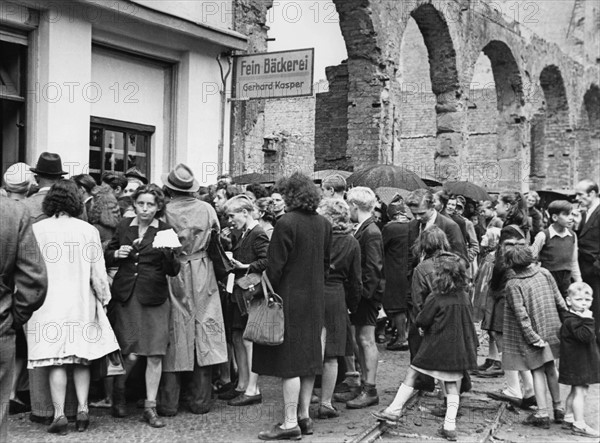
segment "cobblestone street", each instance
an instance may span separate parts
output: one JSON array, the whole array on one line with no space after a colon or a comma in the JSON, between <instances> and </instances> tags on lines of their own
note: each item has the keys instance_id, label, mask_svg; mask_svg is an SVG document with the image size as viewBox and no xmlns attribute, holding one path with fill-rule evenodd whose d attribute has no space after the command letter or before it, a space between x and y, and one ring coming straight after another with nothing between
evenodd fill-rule
<instances>
[{"instance_id":1,"label":"cobblestone street","mask_svg":"<svg viewBox=\"0 0 600 443\"><path fill-rule=\"evenodd\" d=\"M125 419L114 419L106 409L92 409L90 429L85 433L77 433L71 424L69 428L69 434L62 437L48 434L44 425L32 423L26 414L9 417L9 442L114 442L118 441L161 442L204 442L257 441L258 432L282 419L282 403L281 386L278 379L264 377L260 382L264 400L262 405L236 408L227 406L225 401L216 401L215 407L207 415L194 415L188 412L181 412L176 417L166 418L167 428L153 429L141 420L142 409L135 409L135 404L129 403L129 416ZM315 420L315 433L311 436L303 436L302 440L308 442L342 442L354 440L364 429L376 423L369 412L380 409L391 402L408 364L408 352L394 352L385 350L385 346L379 344L380 354L378 381L380 405L364 410L347 410L341 403L335 405L343 410L340 418L328 420ZM503 378L484 379L473 377L473 392L463 395L461 406L462 416L457 420L458 441L477 442L481 441L492 424L502 403L487 398L482 392L502 389ZM435 396L423 396L418 399L407 412L406 417L398 426L385 433L382 438L389 441L445 441L435 435L444 420L433 416L428 411L442 402ZM507 407L494 434L494 441L517 442L589 442L594 440L574 436L554 423L549 431L525 426L519 423L527 417L527 412ZM599 385L590 387L589 397L587 403L586 422L597 429L599 422ZM485 355L485 348L481 347L479 355L480 363ZM568 392L566 387L562 386L563 400ZM311 409L311 415L316 412L316 404Z\"/></svg>"}]
</instances>

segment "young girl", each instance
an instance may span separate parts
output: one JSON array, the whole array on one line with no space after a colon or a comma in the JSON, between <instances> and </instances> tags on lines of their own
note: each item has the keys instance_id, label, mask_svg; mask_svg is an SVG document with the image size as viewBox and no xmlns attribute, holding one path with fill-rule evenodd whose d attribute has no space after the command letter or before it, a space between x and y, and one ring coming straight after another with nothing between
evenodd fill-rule
<instances>
[{"instance_id":1,"label":"young girl","mask_svg":"<svg viewBox=\"0 0 600 443\"><path fill-rule=\"evenodd\" d=\"M587 283L579 282L569 285L566 301L568 309L564 316L564 321L560 331L560 350L562 358L560 368L559 383L571 386L571 391L566 400L566 411L563 428L572 430L573 434L596 438L600 437L600 433L585 423L584 416L584 403L589 384L600 383L600 354L594 330L594 321L590 308L592 301L592 289Z\"/></svg>"},{"instance_id":2,"label":"young girl","mask_svg":"<svg viewBox=\"0 0 600 443\"><path fill-rule=\"evenodd\" d=\"M505 244L504 259L508 270L505 295L506 299L503 327L503 353L502 362L505 369L523 371L531 370L533 376L534 388L538 409L525 420L524 424L549 429L550 423L546 398L546 384L552 396L555 422L560 424L564 418L564 412L561 406L558 376L554 361L559 358L559 342L558 333L561 325L558 312L567 310L565 303L550 272L543 268L531 266L534 261L531 251L524 239L509 246Z\"/></svg>"},{"instance_id":3,"label":"young girl","mask_svg":"<svg viewBox=\"0 0 600 443\"><path fill-rule=\"evenodd\" d=\"M443 382L447 393L447 406L444 424L439 433L448 440L456 441L457 436L455 423L459 405L459 385L465 370L476 368L476 358L477 342L467 292L466 268L454 253L442 253L434 260L435 276L433 287L433 292L426 300L421 311L416 319L416 324L424 336L418 352L409 368L404 381L400 387L393 402L384 410L372 414L377 418L386 421L397 422L402 414L402 409L413 393L418 374L426 374Z\"/></svg>"}]
</instances>

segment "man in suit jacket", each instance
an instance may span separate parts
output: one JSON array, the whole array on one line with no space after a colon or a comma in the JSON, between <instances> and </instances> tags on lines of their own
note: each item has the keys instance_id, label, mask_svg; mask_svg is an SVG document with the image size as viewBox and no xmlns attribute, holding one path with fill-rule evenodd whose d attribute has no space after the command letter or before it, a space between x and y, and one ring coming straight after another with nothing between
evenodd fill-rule
<instances>
[{"instance_id":1,"label":"man in suit jacket","mask_svg":"<svg viewBox=\"0 0 600 443\"><path fill-rule=\"evenodd\" d=\"M409 236L408 240L409 248L409 262L413 268L418 264L418 257L414 257L412 251L412 247L422 231L428 227L434 225L438 226L446 235L452 252L464 259L466 264L468 263L467 251L463 236L458 225L452 220L436 211L434 207L434 198L431 192L422 188L411 193L407 199L407 204L411 210L415 218L409 224Z\"/></svg>"},{"instance_id":2,"label":"man in suit jacket","mask_svg":"<svg viewBox=\"0 0 600 443\"><path fill-rule=\"evenodd\" d=\"M7 415L14 368L15 344L15 331L23 326L29 319L34 311L38 309L44 302L47 290L47 272L33 232L29 214L23 204L12 200L6 197L0 197L0 356L0 441L7 441Z\"/></svg>"},{"instance_id":3,"label":"man in suit jacket","mask_svg":"<svg viewBox=\"0 0 600 443\"><path fill-rule=\"evenodd\" d=\"M50 188L68 172L62 170L62 162L60 156L54 153L44 152L39 157L36 167L30 169L39 185L39 191L24 201L29 211L33 223L47 218L42 209L42 204L44 199Z\"/></svg>"},{"instance_id":4,"label":"man in suit jacket","mask_svg":"<svg viewBox=\"0 0 600 443\"><path fill-rule=\"evenodd\" d=\"M587 209L581 221L577 230L578 238L578 259L583 281L590 285L593 290L593 299L591 309L596 322L596 331L600 325L600 211L600 201L599 188L598 184L588 178L579 182L575 188L577 199L581 207Z\"/></svg>"},{"instance_id":5,"label":"man in suit jacket","mask_svg":"<svg viewBox=\"0 0 600 443\"><path fill-rule=\"evenodd\" d=\"M358 409L367 407L378 403L379 399L376 387L376 378L378 358L378 351L375 339L375 331L379 308L383 293L383 258L384 254L382 235L375 223L372 213L376 203L376 197L371 189L364 187L355 187L348 192L347 197L352 221L358 223L354 235L360 244L363 291L357 311L351 315L352 324L356 329L356 339L359 350L359 359L362 370L362 390L357 397L347 402L346 406L351 409Z\"/></svg>"}]
</instances>

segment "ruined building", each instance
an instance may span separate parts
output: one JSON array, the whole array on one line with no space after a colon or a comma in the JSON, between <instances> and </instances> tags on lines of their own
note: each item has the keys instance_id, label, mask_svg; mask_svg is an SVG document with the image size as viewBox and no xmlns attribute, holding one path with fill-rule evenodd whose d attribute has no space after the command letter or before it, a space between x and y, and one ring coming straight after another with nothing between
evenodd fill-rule
<instances>
[{"instance_id":1,"label":"ruined building","mask_svg":"<svg viewBox=\"0 0 600 443\"><path fill-rule=\"evenodd\" d=\"M404 166L430 178L471 180L492 190L567 189L584 176L598 180L600 173L600 126L599 53L600 7L597 1L569 0L548 2L463 0L428 1L334 0L349 58L338 66L327 68L328 90L307 98L236 103L233 112L231 149L237 173L277 168L280 174L290 170L337 169L354 170L369 164L384 163ZM248 36L254 52L266 51L265 17L271 2L247 0L238 2L246 21L238 31Z\"/></svg>"}]
</instances>

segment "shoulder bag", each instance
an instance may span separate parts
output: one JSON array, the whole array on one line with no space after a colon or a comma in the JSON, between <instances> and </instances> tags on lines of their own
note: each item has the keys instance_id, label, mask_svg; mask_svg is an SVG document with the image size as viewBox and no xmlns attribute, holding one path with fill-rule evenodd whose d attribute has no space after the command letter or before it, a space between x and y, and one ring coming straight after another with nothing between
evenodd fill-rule
<instances>
[{"instance_id":1,"label":"shoulder bag","mask_svg":"<svg viewBox=\"0 0 600 443\"><path fill-rule=\"evenodd\" d=\"M244 316L248 314L248 307L251 301L256 298L262 298L263 296L262 277L260 273L252 273L246 272L246 274L236 279L233 291L233 297L242 315Z\"/></svg>"},{"instance_id":2,"label":"shoulder bag","mask_svg":"<svg viewBox=\"0 0 600 443\"><path fill-rule=\"evenodd\" d=\"M261 281L263 296L257 299L253 299L249 304L248 311L248 320L246 328L243 335L243 338L257 344L269 346L274 346L281 345L284 340L284 332L285 324L282 298L274 292L270 282L264 271Z\"/></svg>"}]
</instances>

